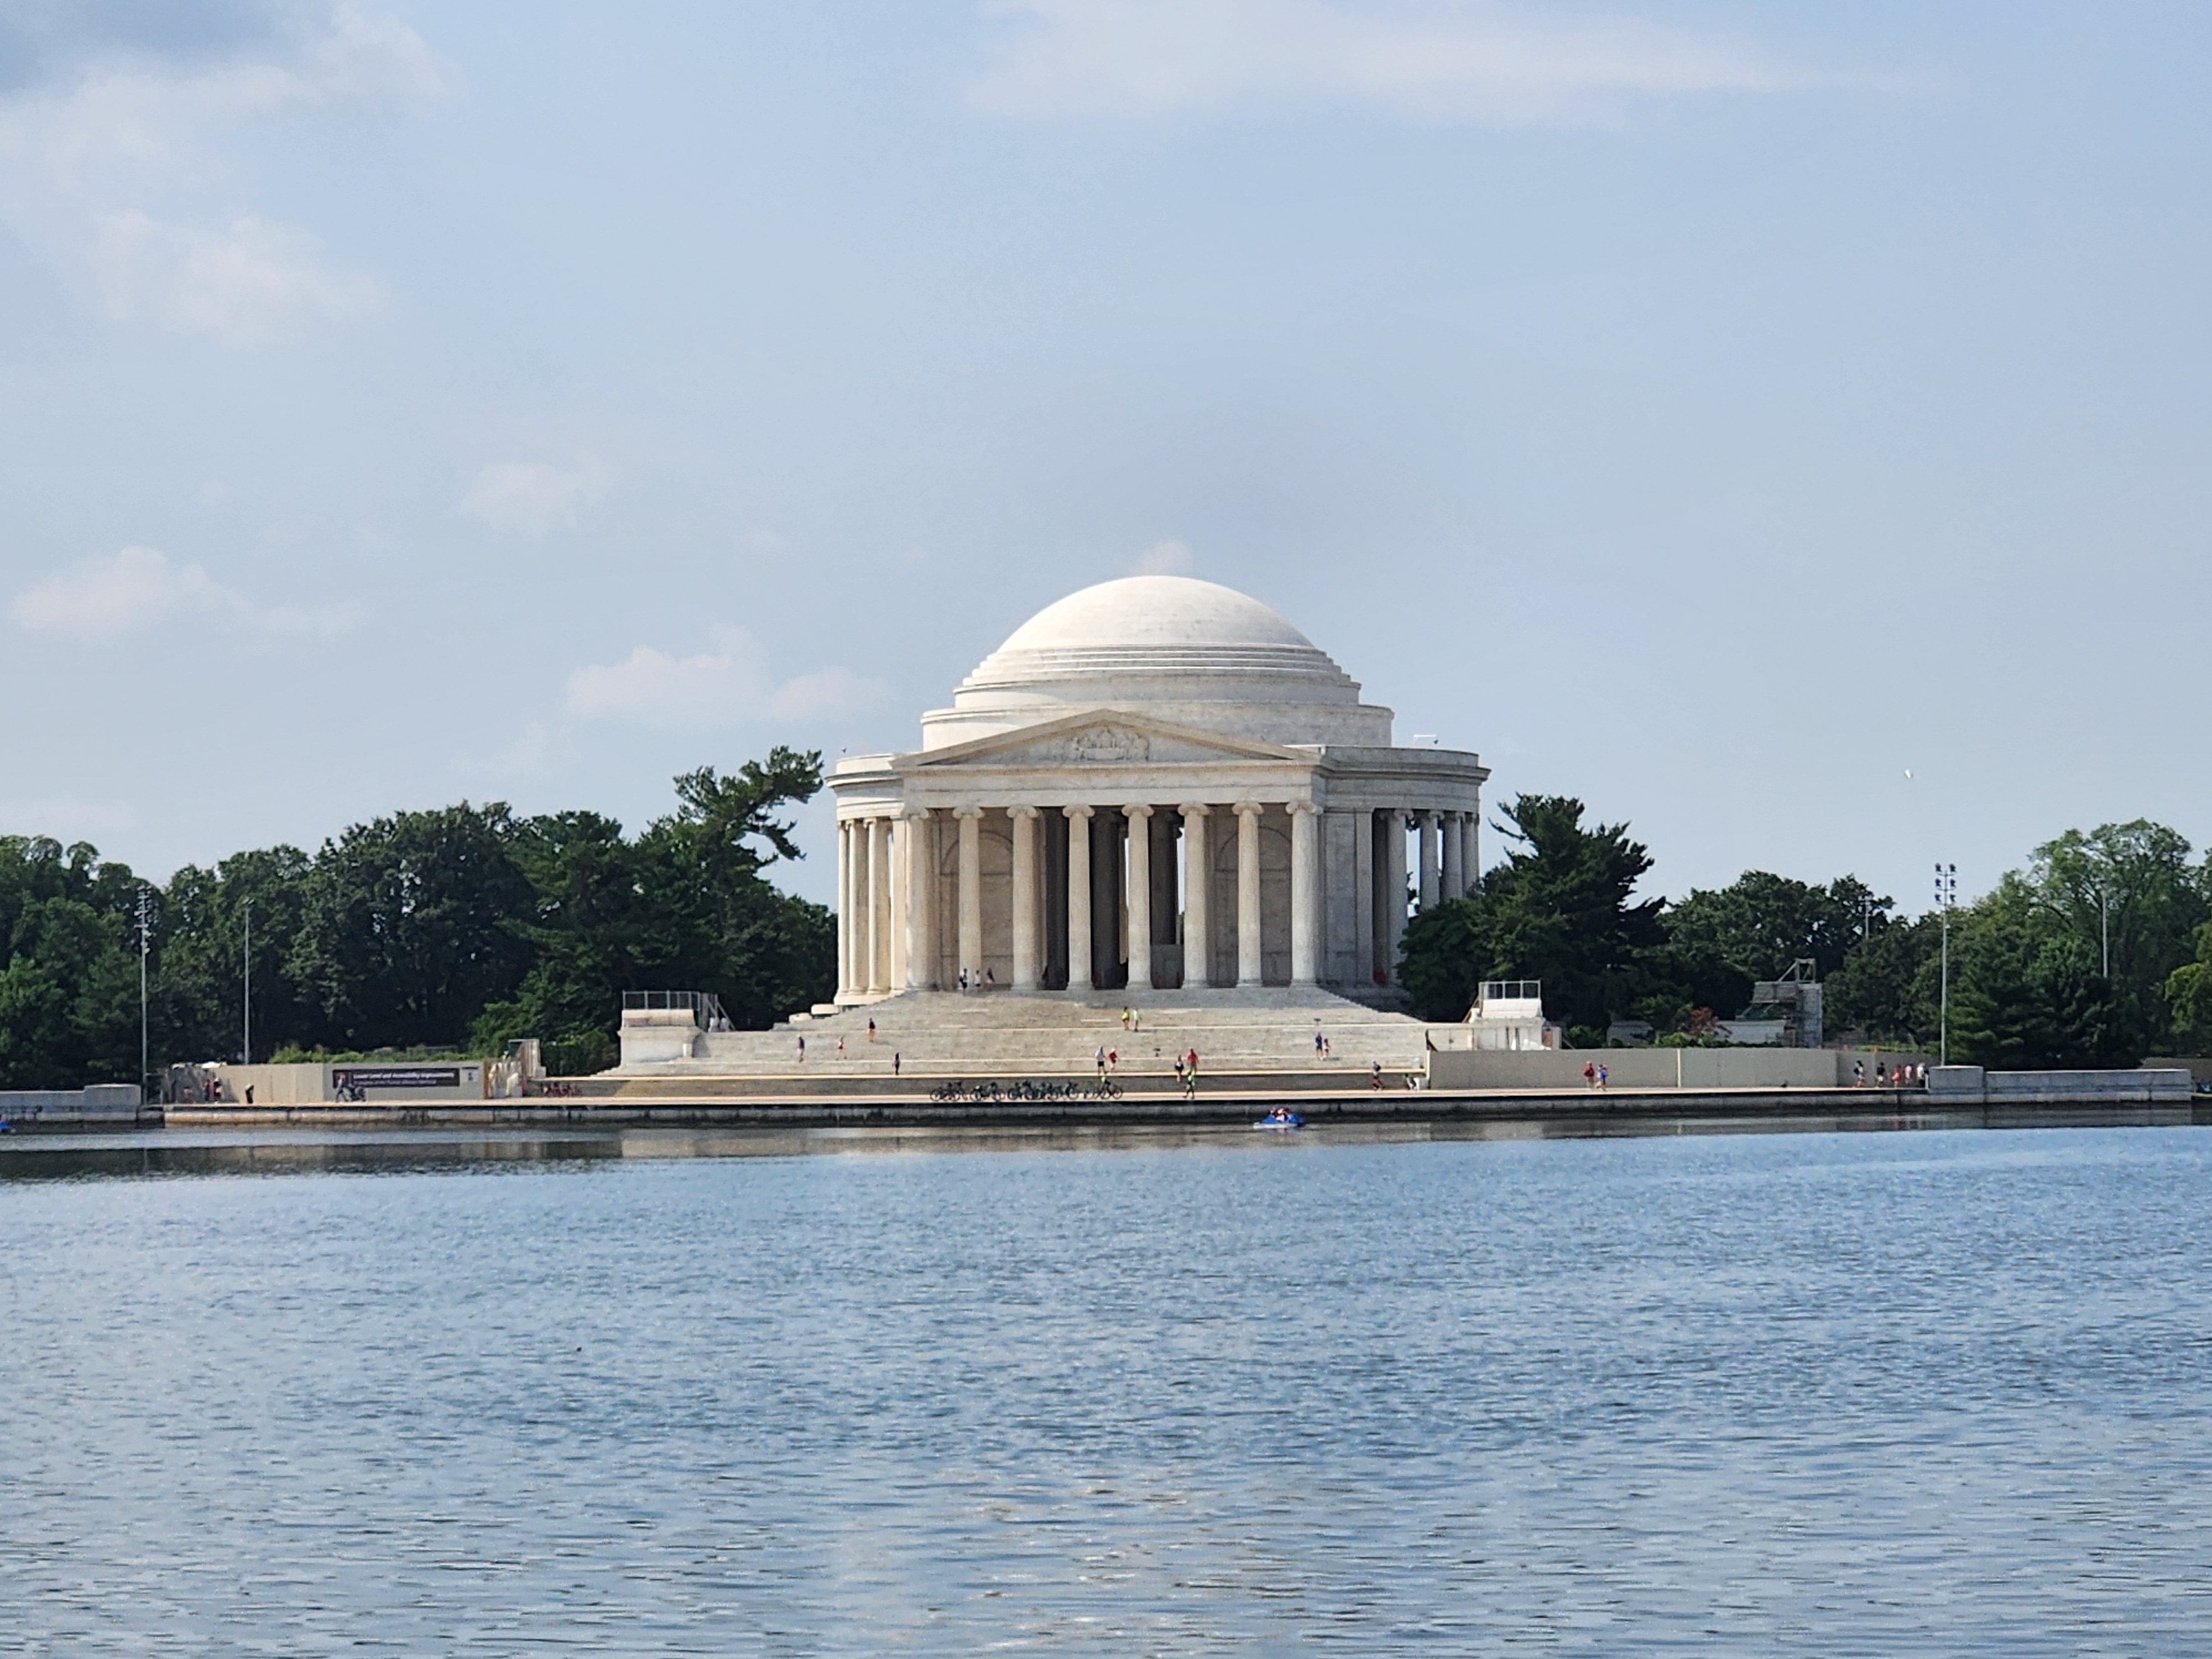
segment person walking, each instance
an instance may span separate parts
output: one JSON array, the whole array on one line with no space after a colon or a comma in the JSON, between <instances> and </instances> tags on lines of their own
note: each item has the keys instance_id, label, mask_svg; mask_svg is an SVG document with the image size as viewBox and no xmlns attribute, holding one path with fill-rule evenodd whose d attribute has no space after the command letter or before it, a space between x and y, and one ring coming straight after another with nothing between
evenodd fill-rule
<instances>
[{"instance_id":1,"label":"person walking","mask_svg":"<svg viewBox=\"0 0 2212 1659\"><path fill-rule=\"evenodd\" d=\"M1855 1062L1853 1070L1854 1087L1864 1087L1866 1080L1864 1061L1861 1060Z\"/></svg>"},{"instance_id":2,"label":"person walking","mask_svg":"<svg viewBox=\"0 0 2212 1659\"><path fill-rule=\"evenodd\" d=\"M1095 1060L1097 1078L1100 1082L1103 1082L1107 1075L1108 1053L1103 1045L1100 1045L1096 1053Z\"/></svg>"},{"instance_id":3,"label":"person walking","mask_svg":"<svg viewBox=\"0 0 2212 1659\"><path fill-rule=\"evenodd\" d=\"M1582 1073L1587 1088L1595 1089L1596 1085L1596 1074L1595 1062L1586 1062Z\"/></svg>"},{"instance_id":4,"label":"person walking","mask_svg":"<svg viewBox=\"0 0 2212 1659\"><path fill-rule=\"evenodd\" d=\"M893 1067L895 1078L900 1074L902 1066L902 1055L900 1052L895 1051L893 1058Z\"/></svg>"},{"instance_id":5,"label":"person walking","mask_svg":"<svg viewBox=\"0 0 2212 1659\"><path fill-rule=\"evenodd\" d=\"M805 1063L806 1046L805 1036L800 1034L797 1040L797 1059L799 1064Z\"/></svg>"},{"instance_id":6,"label":"person walking","mask_svg":"<svg viewBox=\"0 0 2212 1659\"><path fill-rule=\"evenodd\" d=\"M1106 1057L1107 1073L1109 1077L1115 1074L1118 1067L1118 1051L1115 1049L1109 1049Z\"/></svg>"},{"instance_id":7,"label":"person walking","mask_svg":"<svg viewBox=\"0 0 2212 1659\"><path fill-rule=\"evenodd\" d=\"M844 1057L847 1052L845 1040L842 1034L836 1038L836 1054L837 1057L841 1058Z\"/></svg>"},{"instance_id":8,"label":"person walking","mask_svg":"<svg viewBox=\"0 0 2212 1659\"><path fill-rule=\"evenodd\" d=\"M1119 1018L1121 1024L1126 1033L1131 1030L1132 1011L1127 1005L1121 1008Z\"/></svg>"},{"instance_id":9,"label":"person walking","mask_svg":"<svg viewBox=\"0 0 2212 1659\"><path fill-rule=\"evenodd\" d=\"M1602 1091L1608 1087L1609 1075L1607 1067L1601 1062L1597 1067L1596 1080L1598 1089Z\"/></svg>"},{"instance_id":10,"label":"person walking","mask_svg":"<svg viewBox=\"0 0 2212 1659\"><path fill-rule=\"evenodd\" d=\"M866 1025L867 1040L871 1044L877 1041L877 1024L871 1016Z\"/></svg>"},{"instance_id":11,"label":"person walking","mask_svg":"<svg viewBox=\"0 0 2212 1659\"><path fill-rule=\"evenodd\" d=\"M1383 1088L1383 1081L1379 1060L1370 1062L1370 1088L1378 1091Z\"/></svg>"}]
</instances>

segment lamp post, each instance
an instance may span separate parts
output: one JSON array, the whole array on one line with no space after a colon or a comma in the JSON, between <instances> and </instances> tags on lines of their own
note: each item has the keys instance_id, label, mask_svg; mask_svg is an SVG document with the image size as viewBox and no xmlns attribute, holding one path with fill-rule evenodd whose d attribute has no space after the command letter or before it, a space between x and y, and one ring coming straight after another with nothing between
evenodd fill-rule
<instances>
[{"instance_id":1,"label":"lamp post","mask_svg":"<svg viewBox=\"0 0 2212 1659\"><path fill-rule=\"evenodd\" d=\"M241 1066L251 1065L251 897L243 900L242 920L242 967L243 972Z\"/></svg>"},{"instance_id":2,"label":"lamp post","mask_svg":"<svg viewBox=\"0 0 2212 1659\"><path fill-rule=\"evenodd\" d=\"M151 909L151 888L143 884L137 898L137 913L141 944L140 981L141 999L141 1085L143 1100L149 1073L148 969Z\"/></svg>"},{"instance_id":3,"label":"lamp post","mask_svg":"<svg viewBox=\"0 0 2212 1659\"><path fill-rule=\"evenodd\" d=\"M1948 1066L1948 938L1950 913L1955 901L1957 887L1955 863L1947 865L1938 860L1935 866L1935 900L1942 916L1942 959L1939 1024L1939 1065Z\"/></svg>"},{"instance_id":4,"label":"lamp post","mask_svg":"<svg viewBox=\"0 0 2212 1659\"><path fill-rule=\"evenodd\" d=\"M2109 985L2110 976L2109 890L2101 887L2100 892L2101 948L2102 953L2102 975Z\"/></svg>"}]
</instances>

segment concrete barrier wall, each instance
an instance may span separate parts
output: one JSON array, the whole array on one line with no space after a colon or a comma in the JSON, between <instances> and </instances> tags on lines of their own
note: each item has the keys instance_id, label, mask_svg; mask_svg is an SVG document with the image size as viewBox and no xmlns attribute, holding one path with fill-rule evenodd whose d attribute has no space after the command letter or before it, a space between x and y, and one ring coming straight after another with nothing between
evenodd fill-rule
<instances>
[{"instance_id":1,"label":"concrete barrier wall","mask_svg":"<svg viewBox=\"0 0 2212 1659\"><path fill-rule=\"evenodd\" d=\"M32 1117L48 1113L106 1113L135 1111L142 1105L142 1090L135 1084L91 1085L77 1091L0 1091L0 1117Z\"/></svg>"},{"instance_id":2,"label":"concrete barrier wall","mask_svg":"<svg viewBox=\"0 0 2212 1659\"><path fill-rule=\"evenodd\" d=\"M1534 1051L1454 1050L1434 1052L1429 1056L1431 1086L1455 1089L1561 1089L1583 1086L1583 1067L1594 1062L1607 1066L1609 1086L1618 1089L1705 1089L1849 1086L1854 1082L1853 1066L1863 1062L1867 1084L1872 1085L1877 1062L1892 1066L1917 1060L1917 1056L1859 1050L1753 1048L1656 1048Z\"/></svg>"},{"instance_id":3,"label":"concrete barrier wall","mask_svg":"<svg viewBox=\"0 0 2212 1659\"><path fill-rule=\"evenodd\" d=\"M2194 1083L2191 1072L2183 1068L2139 1068L2133 1070L2081 1070L2023 1072L1986 1071L1979 1066L1956 1066L1935 1068L1930 1076L1929 1095L1936 1100L1999 1104L2051 1103L2188 1103L2193 1096Z\"/></svg>"}]
</instances>

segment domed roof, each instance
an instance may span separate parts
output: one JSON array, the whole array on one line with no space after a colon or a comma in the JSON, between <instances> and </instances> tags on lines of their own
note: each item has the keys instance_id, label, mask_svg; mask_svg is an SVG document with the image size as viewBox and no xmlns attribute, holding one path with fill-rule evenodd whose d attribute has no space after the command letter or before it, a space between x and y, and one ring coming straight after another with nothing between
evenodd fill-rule
<instances>
[{"instance_id":1,"label":"domed roof","mask_svg":"<svg viewBox=\"0 0 2212 1659\"><path fill-rule=\"evenodd\" d=\"M1321 655L1310 640L1273 608L1230 587L1181 575L1143 575L1109 581L1083 589L1050 605L1018 629L994 655L994 659L1017 652L1089 647L1283 647Z\"/></svg>"},{"instance_id":2,"label":"domed roof","mask_svg":"<svg viewBox=\"0 0 2212 1659\"><path fill-rule=\"evenodd\" d=\"M1150 574L1100 583L1054 602L1022 625L956 690L954 708L924 716L925 748L935 748L1094 708L1147 710L1164 720L1282 743L1389 743L1390 711L1360 703L1358 684L1273 608L1233 589L1188 577Z\"/></svg>"}]
</instances>

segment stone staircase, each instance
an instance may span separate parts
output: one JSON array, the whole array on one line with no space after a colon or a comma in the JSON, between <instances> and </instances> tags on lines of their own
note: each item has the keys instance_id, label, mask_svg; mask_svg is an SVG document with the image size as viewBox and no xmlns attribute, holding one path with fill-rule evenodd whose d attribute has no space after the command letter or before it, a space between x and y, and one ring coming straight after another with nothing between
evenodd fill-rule
<instances>
[{"instance_id":1,"label":"stone staircase","mask_svg":"<svg viewBox=\"0 0 2212 1659\"><path fill-rule=\"evenodd\" d=\"M1327 1073L1357 1082L1376 1063L1394 1073L1425 1068L1428 1026L1407 1016L1365 1006L1316 988L1294 988L1075 996L1064 994L908 993L829 1015L800 1018L766 1031L708 1033L701 1057L619 1067L615 1077L631 1079L784 1078L814 1080L841 1074L858 1079L891 1074L895 1054L904 1077L1079 1078L1092 1075L1101 1047L1118 1053L1118 1077L1171 1076L1175 1057L1195 1048L1203 1074ZM1333 1053L1326 1061L1316 1055L1316 1031L1326 1033ZM1138 1017L1137 1030L1125 1029L1120 1015L1126 1006Z\"/></svg>"}]
</instances>

